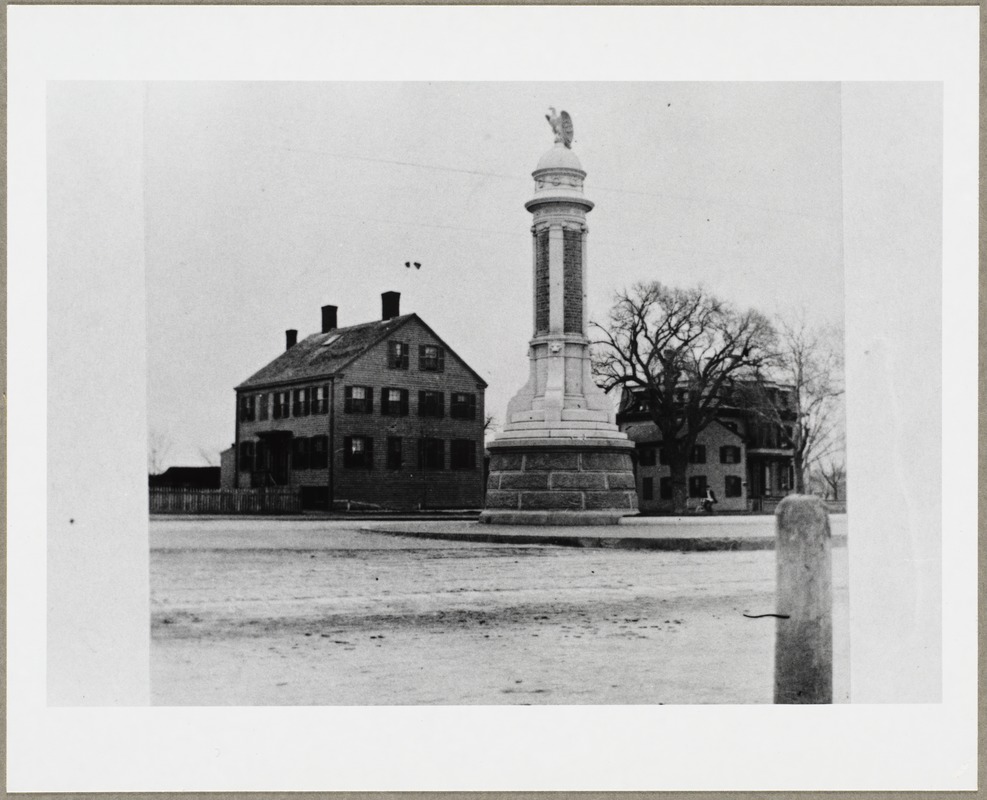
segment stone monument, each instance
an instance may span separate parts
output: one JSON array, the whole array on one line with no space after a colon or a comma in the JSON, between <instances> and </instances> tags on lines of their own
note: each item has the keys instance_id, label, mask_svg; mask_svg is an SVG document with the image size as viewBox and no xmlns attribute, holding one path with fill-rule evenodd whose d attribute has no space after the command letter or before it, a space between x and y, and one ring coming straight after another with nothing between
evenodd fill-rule
<instances>
[{"instance_id":1,"label":"stone monument","mask_svg":"<svg viewBox=\"0 0 987 800\"><path fill-rule=\"evenodd\" d=\"M533 216L533 336L529 344L530 375L527 382L508 404L503 430L489 446L490 466L486 506L479 520L486 523L584 525L617 523L622 516L636 514L638 505L631 459L633 444L617 429L612 403L593 380L586 332L587 234L586 215L595 205L583 195L584 170L571 148L573 129L569 114L551 109L547 117L555 134L555 146L541 158L533 174L536 191L525 207Z\"/></svg>"}]
</instances>

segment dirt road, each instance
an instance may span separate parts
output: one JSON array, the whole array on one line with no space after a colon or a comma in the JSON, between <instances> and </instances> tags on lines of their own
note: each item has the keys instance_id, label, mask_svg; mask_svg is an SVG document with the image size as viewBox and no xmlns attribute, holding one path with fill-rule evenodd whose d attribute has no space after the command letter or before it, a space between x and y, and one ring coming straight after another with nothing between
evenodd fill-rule
<instances>
[{"instance_id":1,"label":"dirt road","mask_svg":"<svg viewBox=\"0 0 987 800\"><path fill-rule=\"evenodd\" d=\"M774 554L770 552L656 553L403 539L355 531L358 522L153 520L151 527L152 647L152 702L161 705L284 705L769 703L772 695L774 620L743 617L774 611ZM836 694L844 702L848 692L846 549L834 549Z\"/></svg>"}]
</instances>

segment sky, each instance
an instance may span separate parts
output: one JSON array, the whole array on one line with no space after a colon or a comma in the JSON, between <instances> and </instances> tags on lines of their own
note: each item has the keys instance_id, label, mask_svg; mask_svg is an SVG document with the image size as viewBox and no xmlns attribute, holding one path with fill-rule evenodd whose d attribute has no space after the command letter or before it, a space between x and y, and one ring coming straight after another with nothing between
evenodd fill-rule
<instances>
[{"instance_id":1,"label":"sky","mask_svg":"<svg viewBox=\"0 0 987 800\"><path fill-rule=\"evenodd\" d=\"M844 315L840 87L837 83L199 83L147 83L144 114L144 178L149 430L166 444L165 466L213 463L234 438L234 387L283 351L285 329L297 328L301 338L320 329L320 306L338 305L340 327L379 318L381 292L400 291L402 313L416 312L488 382L486 409L502 422L507 402L526 379L531 320L531 218L523 204L533 193L532 169L554 139L544 115L550 106L569 111L574 123L574 149L586 172L585 195L597 205L588 217L588 306L591 319L604 320L615 292L647 279L683 287L699 284L740 308L754 307L770 314L803 311L810 323L840 324ZM405 269L406 261L421 262L421 270Z\"/></svg>"}]
</instances>

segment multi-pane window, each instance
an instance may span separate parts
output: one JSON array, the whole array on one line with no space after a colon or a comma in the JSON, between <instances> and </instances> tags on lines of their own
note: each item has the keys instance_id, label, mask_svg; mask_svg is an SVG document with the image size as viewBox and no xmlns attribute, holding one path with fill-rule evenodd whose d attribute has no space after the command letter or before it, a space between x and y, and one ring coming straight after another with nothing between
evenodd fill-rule
<instances>
[{"instance_id":1,"label":"multi-pane window","mask_svg":"<svg viewBox=\"0 0 987 800\"><path fill-rule=\"evenodd\" d=\"M661 478L660 477L659 488L660 500L673 500L673 488L671 478L672 477L666 476Z\"/></svg>"},{"instance_id":2,"label":"multi-pane window","mask_svg":"<svg viewBox=\"0 0 987 800\"><path fill-rule=\"evenodd\" d=\"M700 498L705 497L707 486L707 479L705 475L699 475L695 476L690 476L688 480L689 494L689 498Z\"/></svg>"},{"instance_id":3,"label":"multi-pane window","mask_svg":"<svg viewBox=\"0 0 987 800\"><path fill-rule=\"evenodd\" d=\"M705 445L694 445L690 454L689 463L706 464L706 449Z\"/></svg>"},{"instance_id":4,"label":"multi-pane window","mask_svg":"<svg viewBox=\"0 0 987 800\"><path fill-rule=\"evenodd\" d=\"M294 389L293 398L292 416L297 417L309 415L309 389L305 388Z\"/></svg>"},{"instance_id":5,"label":"multi-pane window","mask_svg":"<svg viewBox=\"0 0 987 800\"><path fill-rule=\"evenodd\" d=\"M287 391L279 391L274 394L274 402L273 415L274 419L288 418L290 415L290 393Z\"/></svg>"},{"instance_id":6,"label":"multi-pane window","mask_svg":"<svg viewBox=\"0 0 987 800\"><path fill-rule=\"evenodd\" d=\"M242 395L240 399L240 421L246 422L255 420L255 399L254 395Z\"/></svg>"},{"instance_id":7,"label":"multi-pane window","mask_svg":"<svg viewBox=\"0 0 987 800\"><path fill-rule=\"evenodd\" d=\"M665 446L658 447L659 463L664 466L668 465L670 461L669 454L669 448Z\"/></svg>"},{"instance_id":8,"label":"multi-pane window","mask_svg":"<svg viewBox=\"0 0 987 800\"><path fill-rule=\"evenodd\" d=\"M255 464L255 455L254 442L250 441L245 441L240 443L240 456L239 471L250 471L254 470Z\"/></svg>"},{"instance_id":9,"label":"multi-pane window","mask_svg":"<svg viewBox=\"0 0 987 800\"><path fill-rule=\"evenodd\" d=\"M311 388L311 410L312 414L325 414L328 410L328 387L324 385Z\"/></svg>"},{"instance_id":10,"label":"multi-pane window","mask_svg":"<svg viewBox=\"0 0 987 800\"><path fill-rule=\"evenodd\" d=\"M445 468L445 464L444 441L440 439L428 438L419 439L418 459L419 467L428 470L441 470Z\"/></svg>"},{"instance_id":11,"label":"multi-pane window","mask_svg":"<svg viewBox=\"0 0 987 800\"><path fill-rule=\"evenodd\" d=\"M292 441L292 467L296 470L307 470L309 467L309 440L306 438L294 438Z\"/></svg>"},{"instance_id":12,"label":"multi-pane window","mask_svg":"<svg viewBox=\"0 0 987 800\"><path fill-rule=\"evenodd\" d=\"M729 475L725 477L725 497L742 497L742 480L740 476Z\"/></svg>"},{"instance_id":13,"label":"multi-pane window","mask_svg":"<svg viewBox=\"0 0 987 800\"><path fill-rule=\"evenodd\" d=\"M720 464L740 464L740 459L741 451L739 446L731 445L720 446Z\"/></svg>"},{"instance_id":14,"label":"multi-pane window","mask_svg":"<svg viewBox=\"0 0 987 800\"><path fill-rule=\"evenodd\" d=\"M344 440L344 466L348 468L363 468L370 469L373 465L373 456L372 449L373 441L371 437L363 436L346 436Z\"/></svg>"},{"instance_id":15,"label":"multi-pane window","mask_svg":"<svg viewBox=\"0 0 987 800\"><path fill-rule=\"evenodd\" d=\"M270 395L266 393L257 394L257 401L258 419L263 421L268 419L269 415L269 401Z\"/></svg>"},{"instance_id":16,"label":"multi-pane window","mask_svg":"<svg viewBox=\"0 0 987 800\"><path fill-rule=\"evenodd\" d=\"M786 467L785 465L781 465L778 471L779 489L783 491L788 491L791 487L791 467Z\"/></svg>"},{"instance_id":17,"label":"multi-pane window","mask_svg":"<svg viewBox=\"0 0 987 800\"><path fill-rule=\"evenodd\" d=\"M309 440L309 467L312 469L325 469L328 464L328 440L326 435L322 435L313 437Z\"/></svg>"},{"instance_id":18,"label":"multi-pane window","mask_svg":"<svg viewBox=\"0 0 987 800\"><path fill-rule=\"evenodd\" d=\"M435 371L440 372L444 370L444 349L436 345L421 345L419 349L419 369L423 371Z\"/></svg>"},{"instance_id":19,"label":"multi-pane window","mask_svg":"<svg viewBox=\"0 0 987 800\"><path fill-rule=\"evenodd\" d=\"M419 391L419 417L444 417L444 393L439 391Z\"/></svg>"},{"instance_id":20,"label":"multi-pane window","mask_svg":"<svg viewBox=\"0 0 987 800\"><path fill-rule=\"evenodd\" d=\"M390 341L388 344L388 366L392 369L409 369L409 346L406 342Z\"/></svg>"},{"instance_id":21,"label":"multi-pane window","mask_svg":"<svg viewBox=\"0 0 987 800\"><path fill-rule=\"evenodd\" d=\"M387 437L387 469L394 470L402 469L403 461L402 437Z\"/></svg>"},{"instance_id":22,"label":"multi-pane window","mask_svg":"<svg viewBox=\"0 0 987 800\"><path fill-rule=\"evenodd\" d=\"M646 477L642 479L642 500L647 501L652 501L654 498L654 479L651 477Z\"/></svg>"},{"instance_id":23,"label":"multi-pane window","mask_svg":"<svg viewBox=\"0 0 987 800\"><path fill-rule=\"evenodd\" d=\"M373 409L373 392L372 388L363 386L346 386L344 392L344 410L348 413L372 413Z\"/></svg>"},{"instance_id":24,"label":"multi-pane window","mask_svg":"<svg viewBox=\"0 0 987 800\"><path fill-rule=\"evenodd\" d=\"M476 418L476 395L472 393L463 393L455 392L451 394L450 403L450 415L452 418L472 420Z\"/></svg>"},{"instance_id":25,"label":"multi-pane window","mask_svg":"<svg viewBox=\"0 0 987 800\"><path fill-rule=\"evenodd\" d=\"M644 447L639 449L639 464L642 466L655 466L657 457L656 448L652 447Z\"/></svg>"},{"instance_id":26,"label":"multi-pane window","mask_svg":"<svg viewBox=\"0 0 987 800\"><path fill-rule=\"evenodd\" d=\"M450 459L450 467L455 470L471 470L476 469L476 442L472 440L457 440L451 440Z\"/></svg>"},{"instance_id":27,"label":"multi-pane window","mask_svg":"<svg viewBox=\"0 0 987 800\"><path fill-rule=\"evenodd\" d=\"M408 413L408 389L384 388L381 394L381 414L392 416L406 416Z\"/></svg>"}]
</instances>

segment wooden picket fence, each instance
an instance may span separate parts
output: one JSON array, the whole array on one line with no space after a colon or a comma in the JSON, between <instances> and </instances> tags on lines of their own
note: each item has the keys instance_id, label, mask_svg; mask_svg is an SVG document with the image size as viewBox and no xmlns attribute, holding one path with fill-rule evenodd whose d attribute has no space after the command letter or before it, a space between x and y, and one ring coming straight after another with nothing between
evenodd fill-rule
<instances>
[{"instance_id":1,"label":"wooden picket fence","mask_svg":"<svg viewBox=\"0 0 987 800\"><path fill-rule=\"evenodd\" d=\"M155 487L149 489L150 513L189 514L255 514L298 513L302 510L298 488L283 487L248 489L180 489Z\"/></svg>"}]
</instances>

